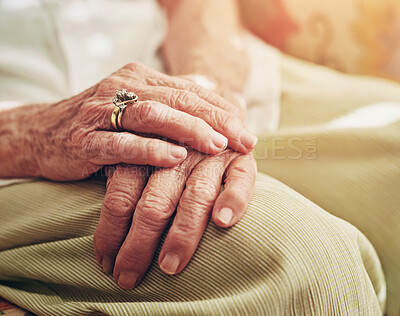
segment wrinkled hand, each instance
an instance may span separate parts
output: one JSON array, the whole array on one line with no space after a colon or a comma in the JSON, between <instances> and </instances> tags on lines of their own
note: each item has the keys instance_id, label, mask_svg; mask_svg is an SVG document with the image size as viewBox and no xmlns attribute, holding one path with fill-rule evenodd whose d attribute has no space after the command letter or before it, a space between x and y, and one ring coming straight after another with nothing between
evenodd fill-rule
<instances>
[{"instance_id":1,"label":"wrinkled hand","mask_svg":"<svg viewBox=\"0 0 400 316\"><path fill-rule=\"evenodd\" d=\"M142 136L147 134L160 136L186 144L202 152L214 154L223 151L229 143L230 147L244 153L248 152L255 146L256 138L246 131L241 121L233 114L226 110L232 106L226 100L214 93L182 78L171 77L152 70L140 64L133 63L126 66L103 80L98 84L76 96L52 105L39 106L32 118L32 126L38 127L38 132L34 156L37 157L38 175L54 180L76 180L85 178L105 165L124 163L168 167L177 165L185 159L187 153L185 148L156 138ZM136 93L140 101L127 107L122 119L122 125L127 132L120 133L113 131L110 120L114 105L110 102L117 89L125 88Z\"/></svg>"},{"instance_id":2,"label":"wrinkled hand","mask_svg":"<svg viewBox=\"0 0 400 316\"><path fill-rule=\"evenodd\" d=\"M178 166L172 168L156 170L151 176L142 194L140 194L146 182L145 175L138 177L138 173L144 173L143 167L127 166L118 166L109 179L107 191L103 205L99 224L94 237L94 246L97 259L106 273L113 273L115 279L122 288L129 289L135 287L142 279L153 259L155 251L168 224L176 209L176 215L163 245L159 258L159 266L166 274L176 274L183 270L192 257L203 234L211 214L214 221L219 227L229 227L235 225L242 217L251 198L254 187L256 172L255 160L251 154L240 154L229 149L217 155L207 156L189 149L188 158ZM223 192L220 194L221 182L225 183Z\"/></svg>"},{"instance_id":3,"label":"wrinkled hand","mask_svg":"<svg viewBox=\"0 0 400 316\"><path fill-rule=\"evenodd\" d=\"M159 257L160 268L167 274L175 274L183 270L192 257L203 234L211 213L215 223L221 227L229 227L235 225L243 215L252 195L256 174L256 163L251 153L245 155L229 150L214 156L207 156L190 149L188 158L177 167L158 170L152 174L143 192L141 192L146 183L145 168L130 166L118 166L114 173L110 173L106 195L103 205L99 224L94 237L94 246L97 259L106 273L113 273L115 279L121 287L128 289L135 287L141 280L152 261L161 237L176 209L176 216L170 229ZM245 108L235 93L218 91L237 105L231 111L243 118ZM224 191L220 194L221 182L225 182Z\"/></svg>"}]
</instances>

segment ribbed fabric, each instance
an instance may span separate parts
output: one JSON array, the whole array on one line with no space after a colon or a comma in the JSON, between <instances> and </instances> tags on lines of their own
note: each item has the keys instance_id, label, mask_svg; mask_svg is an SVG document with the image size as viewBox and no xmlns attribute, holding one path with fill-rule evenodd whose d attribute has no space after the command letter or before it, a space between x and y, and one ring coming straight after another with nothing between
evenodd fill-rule
<instances>
[{"instance_id":1,"label":"ribbed fabric","mask_svg":"<svg viewBox=\"0 0 400 316\"><path fill-rule=\"evenodd\" d=\"M261 141L256 151L259 169L289 184L290 188L268 176L260 173L253 198L242 221L229 230L217 228L211 221L193 259L183 272L176 276L167 276L160 271L155 260L140 286L131 291L124 291L117 286L111 277L103 274L93 255L92 235L98 220L105 186L103 181L95 179L72 183L55 183L44 181L12 185L0 189L0 281L0 296L39 315L325 315L381 315L384 307L385 280L377 254L367 238L353 225L326 212L318 204L331 213L342 217L359 227L373 243L381 257L389 286L387 311L389 316L398 316L399 280L396 276L399 252L395 240L399 235L400 221L393 208L399 197L392 194L400 184L395 179L397 163L395 138L399 142L393 126L370 130L331 130L323 124L369 102L400 96L400 87L388 83L343 76L324 69L283 58L283 82L282 129L269 137L296 136L302 137L315 136L317 140L317 155L315 159L277 159L262 157L262 150L272 149L269 141ZM372 88L377 86L375 93L371 98Z\"/></svg>"},{"instance_id":2,"label":"ribbed fabric","mask_svg":"<svg viewBox=\"0 0 400 316\"><path fill-rule=\"evenodd\" d=\"M280 130L272 135L268 135L267 141L261 141L257 149L259 170L281 181L318 205L328 212L349 222L361 230L374 246L381 260L387 283L387 299L386 314L392 316L400 316L400 134L399 105L384 104L387 102L400 102L400 84L393 82L373 78L344 75L323 67L317 66L291 58L283 57L282 61L283 91ZM271 155L266 159L259 154L270 151L276 139L279 147L285 147L285 141L300 139L293 144L302 149L303 157L299 159L274 159ZM347 126L342 128L331 122L341 119L342 125L347 114L352 116L351 121L356 127ZM307 159L306 153L311 151L315 139L316 159ZM297 152L278 150L280 156L285 154L295 156Z\"/></svg>"},{"instance_id":3,"label":"ribbed fabric","mask_svg":"<svg viewBox=\"0 0 400 316\"><path fill-rule=\"evenodd\" d=\"M91 234L95 228L104 191L104 183L100 181L87 181L64 185L51 183L46 181L9 186L0 191L1 200L5 201L0 210L12 208L21 212L14 223L7 221L6 229L0 233L3 250L0 254L0 294L9 300L40 315L88 315L98 311L111 315L306 315L314 314L379 315L380 309L374 286L379 290L380 282L372 283L368 273L372 273L376 279L381 281L383 277L377 257L371 245L354 227L330 215L300 195L273 179L260 175L253 200L244 219L231 230L223 230L210 223L194 259L183 273L174 277L164 275L154 263L142 284L134 291L125 291L116 286L112 278L104 275L98 265L93 254ZM361 250L371 263L368 272L364 266ZM32 237L40 235L47 241ZM23 193L23 198L12 199ZM71 194L71 200L62 200ZM32 229L22 223L31 223Z\"/></svg>"}]
</instances>

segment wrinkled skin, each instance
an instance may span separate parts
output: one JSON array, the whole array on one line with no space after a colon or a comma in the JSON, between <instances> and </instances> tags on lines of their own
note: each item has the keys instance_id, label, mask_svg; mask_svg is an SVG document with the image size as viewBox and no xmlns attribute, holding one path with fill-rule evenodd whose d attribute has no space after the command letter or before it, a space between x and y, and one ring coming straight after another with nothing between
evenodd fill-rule
<instances>
[{"instance_id":1,"label":"wrinkled skin","mask_svg":"<svg viewBox=\"0 0 400 316\"><path fill-rule=\"evenodd\" d=\"M145 167L120 165L108 171L107 191L103 204L99 224L94 236L94 246L97 259L106 273L113 273L116 282L125 289L131 289L140 283L153 259L155 251L163 233L176 209L176 215L167 236L158 259L160 267L166 274L175 274L181 272L189 262L195 252L211 215L216 225L224 228L233 226L241 219L251 198L256 178L256 164L252 154L241 154L228 149L216 155L208 156L189 148L187 159L176 167L156 170L147 181ZM231 219L226 213L221 217L222 208L229 208L233 211ZM243 107L236 101L232 112ZM224 191L220 193L221 183L224 183ZM164 260L167 253L171 254L165 262Z\"/></svg>"},{"instance_id":2,"label":"wrinkled skin","mask_svg":"<svg viewBox=\"0 0 400 316\"><path fill-rule=\"evenodd\" d=\"M168 274L175 274L181 272L192 258L210 217L221 227L230 227L236 224L243 215L251 198L255 182L256 164L251 154L242 150L230 141L229 147L241 153L228 149L211 157L189 148L187 159L177 166L155 171L147 181L143 167L119 165L109 174L106 196L102 208L99 224L94 236L94 246L97 259L106 273L113 273L115 279L122 288L131 289L139 284L154 258L154 254L162 235L175 212L175 216L158 259L161 270ZM159 0L167 10L168 24L168 31L161 50L164 65L169 73L175 75L205 75L216 87L209 86L230 102L225 103L223 107L226 111L243 120L246 108L244 102L239 101L238 94L246 84L249 62L241 37L242 33L239 13L236 1L230 0L205 0L187 1ZM224 191L220 194L221 182L224 182ZM229 216L228 208L232 209L232 216Z\"/></svg>"},{"instance_id":3,"label":"wrinkled skin","mask_svg":"<svg viewBox=\"0 0 400 316\"><path fill-rule=\"evenodd\" d=\"M143 135L155 135L189 145L199 151L212 154L220 153L228 146L245 154L255 146L256 138L248 133L241 122L234 114L227 111L232 105L216 94L182 78L172 77L157 72L137 63L129 64L79 95L52 105L37 106L31 124L38 127L36 152L39 175L49 179L62 181L83 179L95 172L105 165L122 163L142 165L146 164L161 167L170 167L181 163L188 154L184 147L156 138ZM135 92L139 98L139 102L127 107L123 116L122 125L127 132L119 133L113 130L110 119L114 106L111 102L116 90L122 88Z\"/></svg>"}]
</instances>

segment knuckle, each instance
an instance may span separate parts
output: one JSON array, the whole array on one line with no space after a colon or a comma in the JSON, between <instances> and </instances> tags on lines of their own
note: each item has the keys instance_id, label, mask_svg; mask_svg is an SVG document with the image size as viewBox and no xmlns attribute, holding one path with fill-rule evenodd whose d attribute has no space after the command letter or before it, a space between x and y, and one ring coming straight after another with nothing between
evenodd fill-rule
<instances>
[{"instance_id":1,"label":"knuckle","mask_svg":"<svg viewBox=\"0 0 400 316\"><path fill-rule=\"evenodd\" d=\"M195 134L199 139L206 138L210 143L212 140L212 129L203 119L195 117L192 120L192 125L191 123L190 128L191 132Z\"/></svg>"},{"instance_id":2,"label":"knuckle","mask_svg":"<svg viewBox=\"0 0 400 316\"><path fill-rule=\"evenodd\" d=\"M179 248L187 251L193 247L198 237L199 233L199 226L195 221L194 223L191 219L187 219L179 222L179 224L174 227L173 234L171 237L173 237L173 242L175 245L179 245Z\"/></svg>"},{"instance_id":3,"label":"knuckle","mask_svg":"<svg viewBox=\"0 0 400 316\"><path fill-rule=\"evenodd\" d=\"M201 95L204 90L205 90L209 91L196 83L191 81L187 81L186 84L186 89L191 92L197 95Z\"/></svg>"},{"instance_id":4,"label":"knuckle","mask_svg":"<svg viewBox=\"0 0 400 316\"><path fill-rule=\"evenodd\" d=\"M134 69L138 66L137 65L135 62L131 62L127 64L123 67L130 70L136 70Z\"/></svg>"},{"instance_id":5,"label":"knuckle","mask_svg":"<svg viewBox=\"0 0 400 316\"><path fill-rule=\"evenodd\" d=\"M225 98L224 98L219 94L213 91L206 90L203 93L204 98L215 107L222 109L236 116L240 113L239 109L230 102Z\"/></svg>"},{"instance_id":6,"label":"knuckle","mask_svg":"<svg viewBox=\"0 0 400 316\"><path fill-rule=\"evenodd\" d=\"M84 103L86 107L91 108L95 107L95 105L99 104L99 100L103 100L107 99L114 93L117 86L121 83L119 78L116 73L114 73L102 80L92 88L91 92L90 97L87 98Z\"/></svg>"},{"instance_id":7,"label":"knuckle","mask_svg":"<svg viewBox=\"0 0 400 316\"><path fill-rule=\"evenodd\" d=\"M213 205L213 201L209 199L205 200L198 199L194 197L187 197L181 201L179 205L181 211L185 213L184 217L187 221L193 225L196 225L204 221L204 218L209 214L211 209Z\"/></svg>"},{"instance_id":8,"label":"knuckle","mask_svg":"<svg viewBox=\"0 0 400 316\"><path fill-rule=\"evenodd\" d=\"M138 108L137 113L137 117L138 123L142 126L146 126L150 125L159 128L163 128L165 124L168 120L168 107L163 107L156 103L152 103L148 102L143 104Z\"/></svg>"},{"instance_id":9,"label":"knuckle","mask_svg":"<svg viewBox=\"0 0 400 316\"><path fill-rule=\"evenodd\" d=\"M252 177L251 173L248 171L251 171L247 167L240 165L234 167L235 171L235 177L239 178L240 179L248 179Z\"/></svg>"},{"instance_id":10,"label":"knuckle","mask_svg":"<svg viewBox=\"0 0 400 316\"><path fill-rule=\"evenodd\" d=\"M174 102L172 102L177 109L184 109L189 112L194 112L196 115L204 118L210 122L214 122L213 119L216 115L215 107L205 101L195 93L191 91L183 90L178 90L173 97Z\"/></svg>"},{"instance_id":11,"label":"knuckle","mask_svg":"<svg viewBox=\"0 0 400 316\"><path fill-rule=\"evenodd\" d=\"M215 182L205 177L194 177L194 180L192 175L188 181L186 187L185 193L185 198L180 201L180 206L184 209L188 216L194 219L199 218L203 218L204 214L208 212L211 208L213 206L213 202L218 193L216 186L211 184Z\"/></svg>"},{"instance_id":12,"label":"knuckle","mask_svg":"<svg viewBox=\"0 0 400 316\"><path fill-rule=\"evenodd\" d=\"M220 94L215 94L213 97L215 103L221 104L221 108L235 115L236 116L240 116L242 109L245 110L246 106L244 99L241 95L235 92L231 92L230 90L225 90L225 89L220 92Z\"/></svg>"},{"instance_id":13,"label":"knuckle","mask_svg":"<svg viewBox=\"0 0 400 316\"><path fill-rule=\"evenodd\" d=\"M217 189L215 185L213 185L215 181L215 180L210 177L204 175L200 176L193 174L189 179L187 183L187 189L190 194L197 197L202 199L207 197L210 196L215 196L217 193Z\"/></svg>"},{"instance_id":14,"label":"knuckle","mask_svg":"<svg viewBox=\"0 0 400 316\"><path fill-rule=\"evenodd\" d=\"M111 75L110 77L116 79L117 81L113 84L114 88L118 88L126 86L126 84L130 82L128 81L134 79L135 81L135 86L138 82L142 82L144 81L145 73L145 67L141 64L136 62L132 62L127 64Z\"/></svg>"},{"instance_id":15,"label":"knuckle","mask_svg":"<svg viewBox=\"0 0 400 316\"><path fill-rule=\"evenodd\" d=\"M184 90L178 90L175 94L175 100L174 104L177 104L184 108L196 108L199 104L200 100L195 94L190 91Z\"/></svg>"},{"instance_id":16,"label":"knuckle","mask_svg":"<svg viewBox=\"0 0 400 316\"><path fill-rule=\"evenodd\" d=\"M214 91L205 88L196 84L192 84L188 89L193 93L197 95L202 99L207 101L208 102L213 106L222 108L237 116L240 114L240 110L230 102L221 96L221 95Z\"/></svg>"},{"instance_id":17,"label":"knuckle","mask_svg":"<svg viewBox=\"0 0 400 316\"><path fill-rule=\"evenodd\" d=\"M103 204L103 212L112 217L123 219L130 218L132 215L134 207L136 203L136 199L129 193L131 192L126 191L122 188L119 190L115 190L111 193L107 193L104 199Z\"/></svg>"},{"instance_id":18,"label":"knuckle","mask_svg":"<svg viewBox=\"0 0 400 316\"><path fill-rule=\"evenodd\" d=\"M183 165L179 165L174 167L169 169L169 170L172 174L172 176L175 180L176 178L176 183L184 183L188 177L191 171L191 168L188 168Z\"/></svg>"},{"instance_id":19,"label":"knuckle","mask_svg":"<svg viewBox=\"0 0 400 316\"><path fill-rule=\"evenodd\" d=\"M169 100L170 100L169 104L175 109L179 110L183 110L186 106L185 105L182 101L182 91L181 91L177 89L170 89L168 95ZM184 94L187 92L183 92Z\"/></svg>"},{"instance_id":20,"label":"knuckle","mask_svg":"<svg viewBox=\"0 0 400 316\"><path fill-rule=\"evenodd\" d=\"M137 109L137 114L136 112L137 118L136 116L138 123L139 123L144 126L150 123L152 120L155 114L154 107L149 103L144 103L139 107Z\"/></svg>"},{"instance_id":21,"label":"knuckle","mask_svg":"<svg viewBox=\"0 0 400 316\"><path fill-rule=\"evenodd\" d=\"M238 128L238 119L233 115L227 112L222 114L221 112L215 112L215 119L220 122L220 126L224 129L234 129Z\"/></svg>"},{"instance_id":22,"label":"knuckle","mask_svg":"<svg viewBox=\"0 0 400 316\"><path fill-rule=\"evenodd\" d=\"M248 160L243 160L242 164L238 164L233 168L235 172L237 177L243 179L248 180L252 180L255 178L257 171L257 166L255 161L252 155L243 158Z\"/></svg>"},{"instance_id":23,"label":"knuckle","mask_svg":"<svg viewBox=\"0 0 400 316\"><path fill-rule=\"evenodd\" d=\"M143 214L145 214L143 220L148 223L152 225L155 223L164 223L169 220L176 208L176 203L170 198L166 195L161 194L161 190L160 193L154 191L145 193L140 200L140 209L143 210Z\"/></svg>"},{"instance_id":24,"label":"knuckle","mask_svg":"<svg viewBox=\"0 0 400 316\"><path fill-rule=\"evenodd\" d=\"M184 90L179 92L177 96L177 101L180 101L180 103L185 104L189 104L196 100L194 93L193 93L189 91Z\"/></svg>"},{"instance_id":25,"label":"knuckle","mask_svg":"<svg viewBox=\"0 0 400 316\"><path fill-rule=\"evenodd\" d=\"M122 66L122 70L135 71L139 70L142 65L140 63L134 62L133 62L126 64L123 68Z\"/></svg>"},{"instance_id":26,"label":"knuckle","mask_svg":"<svg viewBox=\"0 0 400 316\"><path fill-rule=\"evenodd\" d=\"M237 106L231 105L228 103L228 106L226 107L225 108L226 111L230 113L235 117L240 117L242 114L242 112ZM246 109L245 107L244 110L242 111L246 111L245 109ZM228 100L227 102L229 102Z\"/></svg>"}]
</instances>

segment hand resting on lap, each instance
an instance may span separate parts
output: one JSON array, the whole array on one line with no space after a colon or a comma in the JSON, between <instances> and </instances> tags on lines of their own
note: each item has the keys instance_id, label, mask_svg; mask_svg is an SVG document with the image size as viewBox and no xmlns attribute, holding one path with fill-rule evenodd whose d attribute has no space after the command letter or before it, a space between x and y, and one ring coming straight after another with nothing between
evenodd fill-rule
<instances>
[{"instance_id":1,"label":"hand resting on lap","mask_svg":"<svg viewBox=\"0 0 400 316\"><path fill-rule=\"evenodd\" d=\"M235 225L242 217L252 196L256 175L256 165L252 154L241 154L228 149L216 155L208 156L189 148L187 159L177 166L171 168L155 170L146 183L146 167L119 165L108 171L108 182L106 195L103 204L99 224L94 236L94 246L97 259L106 273L113 273L115 279L122 288L129 289L138 285L144 276L153 259L156 249L169 222L176 210L176 215L164 243L158 259L161 270L168 274L175 274L181 272L189 262L195 252L211 215L216 224L221 227L229 227ZM220 193L222 181L225 189ZM241 106L236 101L236 107Z\"/></svg>"}]
</instances>

